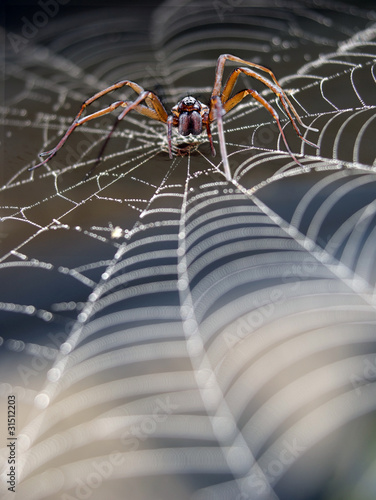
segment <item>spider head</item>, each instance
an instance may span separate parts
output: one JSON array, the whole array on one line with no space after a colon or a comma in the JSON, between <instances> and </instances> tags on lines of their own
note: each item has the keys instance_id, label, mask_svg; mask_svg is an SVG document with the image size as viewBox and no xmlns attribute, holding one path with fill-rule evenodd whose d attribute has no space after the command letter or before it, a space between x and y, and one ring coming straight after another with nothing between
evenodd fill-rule
<instances>
[{"instance_id":1,"label":"spider head","mask_svg":"<svg viewBox=\"0 0 376 500\"><path fill-rule=\"evenodd\" d=\"M202 134L203 124L203 114L206 110L207 107L195 98L191 96L186 96L177 105L172 108L172 112L175 118L175 122L178 127L179 134L183 136L187 136L191 134L196 136Z\"/></svg>"}]
</instances>

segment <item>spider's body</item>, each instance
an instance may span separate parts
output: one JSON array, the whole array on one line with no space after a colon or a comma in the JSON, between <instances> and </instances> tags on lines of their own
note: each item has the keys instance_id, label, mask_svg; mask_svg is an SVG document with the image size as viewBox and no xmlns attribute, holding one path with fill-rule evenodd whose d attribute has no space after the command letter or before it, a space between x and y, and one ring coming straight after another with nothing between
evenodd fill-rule
<instances>
[{"instance_id":1,"label":"spider's body","mask_svg":"<svg viewBox=\"0 0 376 500\"><path fill-rule=\"evenodd\" d=\"M203 120L207 120L209 109L208 107L204 105L192 96L187 96L181 100L178 104L173 107L171 111L173 117L172 126L178 126L179 135L186 136L191 134L196 136L202 134Z\"/></svg>"},{"instance_id":2,"label":"spider's body","mask_svg":"<svg viewBox=\"0 0 376 500\"><path fill-rule=\"evenodd\" d=\"M120 107L124 108L108 136L105 145L119 122L132 110L150 118L167 124L168 147L170 158L172 158L172 129L177 128L180 135L187 136L191 134L195 136L200 135L205 127L213 156L215 152L210 126L213 121L217 121L220 148L225 173L227 180L231 180L231 174L227 156L222 117L243 100L246 96L250 95L266 108L276 122L288 152L295 162L300 165L300 163L291 152L286 139L276 111L256 90L246 89L232 95L233 90L240 74L243 73L260 81L268 87L277 97L299 137L304 141L313 146L318 147L302 136L296 124L295 119L303 126L301 119L271 70L259 65L228 54L223 54L218 58L213 89L208 106L191 96L186 96L173 107L169 115L162 103L155 93L145 90L137 83L127 80L121 81L97 93L83 103L73 122L57 145L51 150L40 155L48 157L43 161L29 169L32 170L48 162L64 144L67 139L76 127L90 120L111 112ZM96 100L110 92L125 86L131 87L139 96L133 101L118 100L109 106L82 118L81 116L86 107ZM232 72L222 89L222 79L226 60L237 62L247 65L248 67L239 67ZM250 67L269 74L272 81L255 71Z\"/></svg>"},{"instance_id":3,"label":"spider's body","mask_svg":"<svg viewBox=\"0 0 376 500\"><path fill-rule=\"evenodd\" d=\"M185 137L191 134L195 136L202 134L204 125L205 125L212 152L215 156L215 150L210 129L210 120L209 118L210 108L192 96L186 96L173 107L167 120L168 130L168 143L170 158L172 158L172 148L171 144L172 136L172 127L177 127L179 134Z\"/></svg>"}]
</instances>

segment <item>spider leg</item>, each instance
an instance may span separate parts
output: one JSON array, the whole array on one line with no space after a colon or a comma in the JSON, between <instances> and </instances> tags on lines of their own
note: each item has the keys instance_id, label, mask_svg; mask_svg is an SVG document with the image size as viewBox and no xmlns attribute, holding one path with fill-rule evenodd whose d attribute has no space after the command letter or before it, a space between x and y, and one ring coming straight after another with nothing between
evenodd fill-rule
<instances>
[{"instance_id":1,"label":"spider leg","mask_svg":"<svg viewBox=\"0 0 376 500\"><path fill-rule=\"evenodd\" d=\"M293 126L299 138L306 143L315 148L318 149L319 147L318 145L310 141L303 136L300 131L296 124L294 119L290 113L290 112L289 108L295 111L291 104L289 100L288 99L286 104L286 99L285 95L280 94L276 94L279 98L281 103ZM299 120L300 125L301 125L308 129L317 131L317 129L314 129L306 126L300 121Z\"/></svg>"},{"instance_id":2,"label":"spider leg","mask_svg":"<svg viewBox=\"0 0 376 500\"><path fill-rule=\"evenodd\" d=\"M257 91L251 89L247 89L239 92L225 103L223 104L223 108L226 113L244 99L248 95L250 95L266 108L268 112L272 115L277 124L282 138L288 152L292 159L300 166L303 166L297 159L290 149L282 127L277 113L274 109Z\"/></svg>"},{"instance_id":3,"label":"spider leg","mask_svg":"<svg viewBox=\"0 0 376 500\"><path fill-rule=\"evenodd\" d=\"M213 142L211 130L210 125L209 113L205 113L203 116L203 124L205 125L207 134L209 140L212 156L216 156L216 151ZM222 113L223 115L223 110Z\"/></svg>"},{"instance_id":4,"label":"spider leg","mask_svg":"<svg viewBox=\"0 0 376 500\"><path fill-rule=\"evenodd\" d=\"M116 119L102 146L95 163L91 168L85 175L84 180L87 180L91 175L101 161L102 159L103 154L109 141L119 122L119 121L116 117Z\"/></svg>"},{"instance_id":5,"label":"spider leg","mask_svg":"<svg viewBox=\"0 0 376 500\"><path fill-rule=\"evenodd\" d=\"M57 145L51 150L41 153L40 156L47 156L47 158L38 164L31 167L27 170L33 170L47 163L57 152L64 144L69 136L74 130L75 128L92 119L96 118L112 111L126 103L126 101L117 101L111 105L99 111L73 122Z\"/></svg>"},{"instance_id":6,"label":"spider leg","mask_svg":"<svg viewBox=\"0 0 376 500\"><path fill-rule=\"evenodd\" d=\"M212 97L221 95L221 91L224 68L226 60L228 60L245 64L251 67L264 72L270 75L272 82L255 71L253 71L248 68L238 68L232 72L225 85L222 94L222 102L226 102L228 99L241 72L242 72L260 81L273 91L279 99L298 135L302 140L315 147L317 146L306 139L302 136L296 124L292 115L294 115L299 124L305 128L317 131L318 130L305 125L294 107L271 70L258 64L250 62L229 54L223 54L218 58L215 76L215 81L212 94Z\"/></svg>"},{"instance_id":7,"label":"spider leg","mask_svg":"<svg viewBox=\"0 0 376 500\"><path fill-rule=\"evenodd\" d=\"M80 118L85 108L101 97L113 91L121 88L125 86L131 87L139 96L132 104L138 103L131 107L140 113L159 121L166 123L168 115L163 105L157 96L152 92L146 91L140 86L134 82L127 80L123 80L97 93L91 97L85 100L75 118L58 144L51 150L40 154L40 156L48 156L45 160L38 164L29 168L29 170L33 170L48 162L64 144L76 127L92 119L96 118L112 111L120 106L128 106L128 101L118 101L100 111L91 114L83 118ZM148 106L136 106L144 99ZM144 96L140 100L140 95Z\"/></svg>"},{"instance_id":8,"label":"spider leg","mask_svg":"<svg viewBox=\"0 0 376 500\"><path fill-rule=\"evenodd\" d=\"M172 131L173 121L173 117L174 116L170 115L167 120L167 132L168 144L169 156L171 160L173 158L172 147Z\"/></svg>"},{"instance_id":9,"label":"spider leg","mask_svg":"<svg viewBox=\"0 0 376 500\"><path fill-rule=\"evenodd\" d=\"M222 115L224 114L224 110L223 105L219 96L214 96L211 101L214 105L216 112L216 116L218 129L219 143L223 165L224 170L227 181L231 181L232 179L230 168L228 160L226 145L224 133Z\"/></svg>"},{"instance_id":10,"label":"spider leg","mask_svg":"<svg viewBox=\"0 0 376 500\"><path fill-rule=\"evenodd\" d=\"M297 113L281 87L276 85L272 82L255 72L247 68L240 67L234 70L230 75L222 91L221 99L223 103L229 103L226 113L242 100L234 100L229 98L240 74L243 73L260 81L273 91L280 101L297 134L301 140L316 148L319 147L305 138L301 133L294 120L292 113L296 115L299 119L299 123L302 123Z\"/></svg>"},{"instance_id":11,"label":"spider leg","mask_svg":"<svg viewBox=\"0 0 376 500\"><path fill-rule=\"evenodd\" d=\"M154 119L159 120L157 112L149 107L143 106L138 103L144 100L150 99L149 94L155 95L148 91L144 91L134 102L129 102L123 101L121 105L125 108L120 114L117 118L111 130L107 136L98 156L97 160L93 166L85 176L85 179L89 178L101 160L102 155L113 133L122 119L133 109L144 115ZM90 116L84 118L80 124L89 119L93 115L88 115Z\"/></svg>"}]
</instances>

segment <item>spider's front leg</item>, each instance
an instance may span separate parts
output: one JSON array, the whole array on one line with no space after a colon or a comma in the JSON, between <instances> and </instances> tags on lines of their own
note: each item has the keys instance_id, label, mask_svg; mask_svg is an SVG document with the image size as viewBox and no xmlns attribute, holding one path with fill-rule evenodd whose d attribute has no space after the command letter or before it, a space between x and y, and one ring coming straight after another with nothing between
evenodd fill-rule
<instances>
[{"instance_id":1,"label":"spider's front leg","mask_svg":"<svg viewBox=\"0 0 376 500\"><path fill-rule=\"evenodd\" d=\"M295 122L294 117L300 125L306 128L317 132L318 130L305 125L302 121L298 113L289 99L272 71L266 67L240 58L229 54L222 54L218 59L216 68L215 79L212 96L220 95L223 103L228 100L233 89L240 74L243 73L258 80L272 90L279 99L286 113L300 138L312 146L317 147L317 146L304 138L301 134ZM240 67L234 70L228 79L221 93L223 75L225 64L227 60L247 65L248 68ZM272 81L255 71L249 68L254 68L269 75Z\"/></svg>"},{"instance_id":2,"label":"spider's front leg","mask_svg":"<svg viewBox=\"0 0 376 500\"><path fill-rule=\"evenodd\" d=\"M248 95L250 95L267 109L267 110L272 116L277 124L282 138L286 148L289 154L294 161L300 166L302 165L295 156L292 152L289 146L277 113L274 109L257 91L251 89L247 89L239 92L224 104L224 108L225 112L227 112L234 107L244 99ZM311 144L308 140L307 142Z\"/></svg>"},{"instance_id":3,"label":"spider's front leg","mask_svg":"<svg viewBox=\"0 0 376 500\"><path fill-rule=\"evenodd\" d=\"M222 115L234 108L238 104L248 95L250 95L266 108L273 117L276 122L285 145L288 152L294 161L299 165L301 164L290 150L277 113L271 105L256 91L252 89L248 89L241 91L230 97L240 74L243 73L260 81L276 95L300 139L312 146L317 148L318 146L305 138L301 133L295 121L294 117L303 126L308 129L302 122L298 114L271 70L255 63L249 62L232 55L224 54L219 57L217 64L214 84L210 104L210 112L209 117L210 121L217 120L218 126L219 139L226 178L229 178L230 172L223 129ZM242 63L259 70L268 73L272 79L272 81L250 68L240 67L236 69L231 73L224 86L222 92L222 79L226 60Z\"/></svg>"},{"instance_id":4,"label":"spider's front leg","mask_svg":"<svg viewBox=\"0 0 376 500\"><path fill-rule=\"evenodd\" d=\"M245 89L223 103L219 96L214 96L212 99L213 104L212 109L215 109L215 116L217 120L218 128L219 140L224 168L227 180L231 180L231 174L228 159L224 133L222 116L232 109L243 100L246 96L250 95L266 108L273 117L278 127L286 148L292 159L300 166L302 165L292 152L289 146L277 113L271 105L256 91L252 89ZM214 113L211 114L214 120Z\"/></svg>"},{"instance_id":5,"label":"spider's front leg","mask_svg":"<svg viewBox=\"0 0 376 500\"><path fill-rule=\"evenodd\" d=\"M222 102L220 96L212 96L210 103L210 112L208 117L208 121L213 121L215 118L217 121L218 133L218 137L220 149L223 165L224 170L227 181L231 181L232 177L228 159L227 151L224 132L222 116L226 113Z\"/></svg>"}]
</instances>

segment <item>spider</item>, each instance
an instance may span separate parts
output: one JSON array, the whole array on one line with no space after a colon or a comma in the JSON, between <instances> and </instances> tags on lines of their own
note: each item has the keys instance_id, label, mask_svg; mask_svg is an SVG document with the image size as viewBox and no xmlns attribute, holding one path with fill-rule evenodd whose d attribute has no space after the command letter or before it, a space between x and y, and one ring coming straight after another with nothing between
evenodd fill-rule
<instances>
[{"instance_id":1,"label":"spider","mask_svg":"<svg viewBox=\"0 0 376 500\"><path fill-rule=\"evenodd\" d=\"M301 165L290 149L277 113L274 109L256 90L246 89L231 95L238 78L241 73L252 77L260 81L276 95L300 139L312 146L318 147L303 137L295 121L305 128L318 131L304 125L292 104L271 70L258 64L244 60L236 56L228 54L222 54L218 58L213 89L208 106L204 104L194 97L186 96L175 105L169 115L161 101L155 93L144 89L136 83L129 80L122 80L106 88L84 101L74 120L56 146L52 150L39 154L48 158L28 169L33 170L47 163L60 149L74 130L79 126L93 119L111 112L120 107L123 108L105 142L105 146L118 123L132 110L153 119L167 124L167 135L169 158L173 159L172 144L172 129L177 127L180 135L187 136L191 134L195 136L200 135L205 127L213 157L216 153L210 126L213 121L217 121L219 143L225 176L228 181L232 180L227 154L223 126L223 116L243 100L246 96L250 95L267 109L277 123L283 141L290 156L297 164ZM121 100L114 102L109 106L86 116L81 117L84 110L95 101L105 95L124 86L130 86L138 95L134 101ZM249 67L239 67L233 70L221 91L224 68L227 60L246 65ZM271 80L255 71L255 69L268 74ZM86 176L90 176L97 163Z\"/></svg>"}]
</instances>

